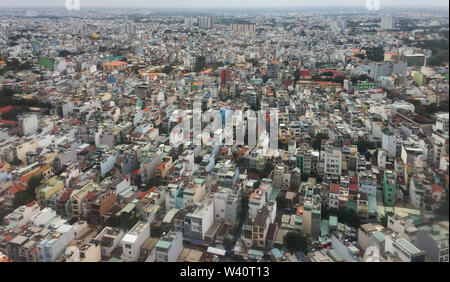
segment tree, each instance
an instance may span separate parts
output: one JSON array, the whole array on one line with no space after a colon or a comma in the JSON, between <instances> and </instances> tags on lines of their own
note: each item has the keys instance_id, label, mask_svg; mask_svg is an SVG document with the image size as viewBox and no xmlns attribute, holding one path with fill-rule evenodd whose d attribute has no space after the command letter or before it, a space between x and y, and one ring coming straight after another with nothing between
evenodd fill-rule
<instances>
[{"instance_id":1,"label":"tree","mask_svg":"<svg viewBox=\"0 0 450 282\"><path fill-rule=\"evenodd\" d=\"M234 243L231 239L227 238L225 238L223 242L223 246L224 245L226 249L231 249L233 247Z\"/></svg>"},{"instance_id":2,"label":"tree","mask_svg":"<svg viewBox=\"0 0 450 282\"><path fill-rule=\"evenodd\" d=\"M372 60L370 61L380 62L384 60L384 51L382 47L375 47L373 48L368 48L366 51L366 55L367 59Z\"/></svg>"},{"instance_id":3,"label":"tree","mask_svg":"<svg viewBox=\"0 0 450 282\"><path fill-rule=\"evenodd\" d=\"M322 133L318 133L312 140L312 145L315 151L316 150L320 150L321 146L322 140L328 140L328 134Z\"/></svg>"},{"instance_id":4,"label":"tree","mask_svg":"<svg viewBox=\"0 0 450 282\"><path fill-rule=\"evenodd\" d=\"M106 226L112 227L116 227L116 228L120 226L120 221L119 217L115 216L117 215L113 215L107 219L104 224Z\"/></svg>"},{"instance_id":5,"label":"tree","mask_svg":"<svg viewBox=\"0 0 450 282\"><path fill-rule=\"evenodd\" d=\"M161 237L161 236L164 231L160 226L152 226L151 231L151 237L155 237L157 238Z\"/></svg>"},{"instance_id":6,"label":"tree","mask_svg":"<svg viewBox=\"0 0 450 282\"><path fill-rule=\"evenodd\" d=\"M34 197L35 193L35 189L41 185L41 181L43 180L43 176L42 174L38 174L38 175L31 176L27 183L27 192Z\"/></svg>"},{"instance_id":7,"label":"tree","mask_svg":"<svg viewBox=\"0 0 450 282\"><path fill-rule=\"evenodd\" d=\"M267 162L265 166L263 171L261 173L261 178L265 178L269 177L271 172L273 171L274 167L274 165L268 162Z\"/></svg>"},{"instance_id":8,"label":"tree","mask_svg":"<svg viewBox=\"0 0 450 282\"><path fill-rule=\"evenodd\" d=\"M356 141L358 142L353 142L353 145L357 145L358 149L358 152L363 153L367 152L368 149L374 149L378 148L377 144L373 142L367 141Z\"/></svg>"},{"instance_id":9,"label":"tree","mask_svg":"<svg viewBox=\"0 0 450 282\"><path fill-rule=\"evenodd\" d=\"M105 226L107 226L119 228L123 230L129 230L139 221L139 217L138 217L133 213L128 213L122 212L119 216L115 215L113 215L106 220L105 222Z\"/></svg>"},{"instance_id":10,"label":"tree","mask_svg":"<svg viewBox=\"0 0 450 282\"><path fill-rule=\"evenodd\" d=\"M34 200L34 196L33 198L27 191L20 191L16 193L13 200L13 208L15 209L23 205L25 205L29 203Z\"/></svg>"},{"instance_id":11,"label":"tree","mask_svg":"<svg viewBox=\"0 0 450 282\"><path fill-rule=\"evenodd\" d=\"M288 203L285 197L284 197L280 195L276 198L277 204L277 209L281 211L282 211L286 208Z\"/></svg>"},{"instance_id":12,"label":"tree","mask_svg":"<svg viewBox=\"0 0 450 282\"><path fill-rule=\"evenodd\" d=\"M147 190L148 189L151 188L155 186L157 187L161 185L162 183L160 179L155 177L150 178L147 182L146 185Z\"/></svg>"},{"instance_id":13,"label":"tree","mask_svg":"<svg viewBox=\"0 0 450 282\"><path fill-rule=\"evenodd\" d=\"M354 209L349 209L345 207L344 208L340 208L337 213L338 219L338 221L346 224L352 227L357 228L358 228L360 224L360 220L358 215Z\"/></svg>"},{"instance_id":14,"label":"tree","mask_svg":"<svg viewBox=\"0 0 450 282\"><path fill-rule=\"evenodd\" d=\"M307 238L300 233L298 232L287 232L283 238L283 246L291 252L301 251L305 253L308 251L308 242Z\"/></svg>"},{"instance_id":15,"label":"tree","mask_svg":"<svg viewBox=\"0 0 450 282\"><path fill-rule=\"evenodd\" d=\"M165 66L162 71L162 72L166 74L170 74L174 68L171 66Z\"/></svg>"}]
</instances>

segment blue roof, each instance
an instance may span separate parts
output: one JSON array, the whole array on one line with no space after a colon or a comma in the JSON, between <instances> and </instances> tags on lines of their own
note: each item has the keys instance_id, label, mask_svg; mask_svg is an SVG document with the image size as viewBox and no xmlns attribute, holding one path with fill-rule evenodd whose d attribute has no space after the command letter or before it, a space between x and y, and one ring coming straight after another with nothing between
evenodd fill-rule
<instances>
[{"instance_id":1,"label":"blue roof","mask_svg":"<svg viewBox=\"0 0 450 282\"><path fill-rule=\"evenodd\" d=\"M298 261L303 262L311 262L311 260L302 252L295 252L294 254L296 257Z\"/></svg>"},{"instance_id":2,"label":"blue roof","mask_svg":"<svg viewBox=\"0 0 450 282\"><path fill-rule=\"evenodd\" d=\"M275 248L271 250L272 255L277 259L279 259L284 256L282 255L281 251L277 248Z\"/></svg>"}]
</instances>

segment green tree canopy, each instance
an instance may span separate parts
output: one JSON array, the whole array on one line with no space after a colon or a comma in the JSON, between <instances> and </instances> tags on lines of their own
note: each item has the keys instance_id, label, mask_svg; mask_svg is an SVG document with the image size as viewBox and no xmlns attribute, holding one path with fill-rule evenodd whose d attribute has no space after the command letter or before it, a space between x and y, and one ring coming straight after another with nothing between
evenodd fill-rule
<instances>
[{"instance_id":1,"label":"green tree canopy","mask_svg":"<svg viewBox=\"0 0 450 282\"><path fill-rule=\"evenodd\" d=\"M305 253L307 252L308 248L308 242L307 238L300 233L298 232L287 232L284 237L283 240L283 246L291 252L301 251Z\"/></svg>"},{"instance_id":2,"label":"green tree canopy","mask_svg":"<svg viewBox=\"0 0 450 282\"><path fill-rule=\"evenodd\" d=\"M43 179L43 175L42 174L38 174L30 177L27 183L27 189L28 193L29 193L34 196L35 194L35 189L40 186Z\"/></svg>"},{"instance_id":3,"label":"green tree canopy","mask_svg":"<svg viewBox=\"0 0 450 282\"><path fill-rule=\"evenodd\" d=\"M34 199L34 197L30 195L27 191L20 191L16 193L13 200L13 208L15 209L23 205L25 205L33 201Z\"/></svg>"}]
</instances>

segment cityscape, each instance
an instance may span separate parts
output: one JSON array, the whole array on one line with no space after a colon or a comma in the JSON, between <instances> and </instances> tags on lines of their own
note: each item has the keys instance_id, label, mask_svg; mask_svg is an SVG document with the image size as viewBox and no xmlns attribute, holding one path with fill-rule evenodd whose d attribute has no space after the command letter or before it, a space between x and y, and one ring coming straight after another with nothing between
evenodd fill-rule
<instances>
[{"instance_id":1,"label":"cityscape","mask_svg":"<svg viewBox=\"0 0 450 282\"><path fill-rule=\"evenodd\" d=\"M233 1L218 3L211 1L128 1L44 0L41 5L29 0L1 1L0 6L0 262L202 262L245 263L307 262L449 262L449 2L392 1L392 6L380 0L307 3L303 1ZM179 276L203 276L188 267ZM270 269L257 268L251 275L266 276ZM204 276L212 277L214 270L205 270Z\"/></svg>"}]
</instances>

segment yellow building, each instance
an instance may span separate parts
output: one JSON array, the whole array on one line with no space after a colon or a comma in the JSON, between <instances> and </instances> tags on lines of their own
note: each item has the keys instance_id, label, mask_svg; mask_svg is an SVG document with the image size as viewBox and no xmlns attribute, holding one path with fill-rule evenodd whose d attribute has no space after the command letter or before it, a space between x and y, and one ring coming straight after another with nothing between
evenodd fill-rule
<instances>
[{"instance_id":1,"label":"yellow building","mask_svg":"<svg viewBox=\"0 0 450 282\"><path fill-rule=\"evenodd\" d=\"M45 183L36 189L38 190L37 195L38 201L40 205L44 205L46 200L52 195L63 188L64 186L64 182L58 179L57 176L55 176L51 178L43 182Z\"/></svg>"}]
</instances>

